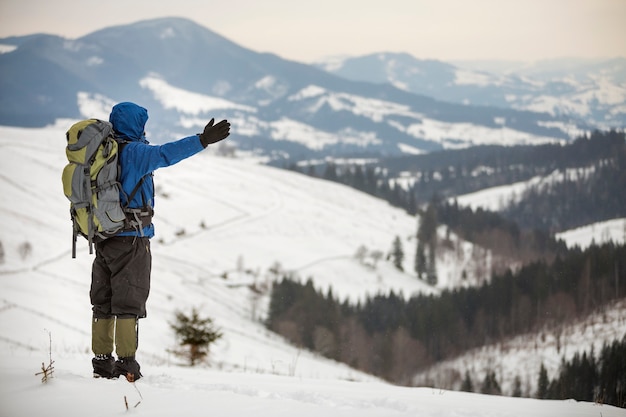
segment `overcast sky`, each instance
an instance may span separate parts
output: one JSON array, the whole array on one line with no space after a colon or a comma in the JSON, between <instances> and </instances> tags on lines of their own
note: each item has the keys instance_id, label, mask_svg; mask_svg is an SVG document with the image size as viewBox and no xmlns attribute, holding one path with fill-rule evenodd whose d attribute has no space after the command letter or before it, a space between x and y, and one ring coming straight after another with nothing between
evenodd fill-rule
<instances>
[{"instance_id":1,"label":"overcast sky","mask_svg":"<svg viewBox=\"0 0 626 417\"><path fill-rule=\"evenodd\" d=\"M423 59L459 60L484 59L532 61L542 59L570 57L595 58L626 56L626 0L311 0L98 0L0 0L0 37L38 33L56 34L69 38L76 38L105 27L159 17L173 16L186 17L249 49L259 52L272 52L284 58L305 62L336 55L361 55L376 52L406 52Z\"/></svg>"}]
</instances>

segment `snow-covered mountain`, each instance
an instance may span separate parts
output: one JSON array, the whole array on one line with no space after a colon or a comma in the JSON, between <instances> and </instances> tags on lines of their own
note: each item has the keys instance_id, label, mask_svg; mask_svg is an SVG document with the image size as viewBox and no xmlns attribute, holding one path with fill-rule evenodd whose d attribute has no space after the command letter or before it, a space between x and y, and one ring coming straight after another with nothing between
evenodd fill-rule
<instances>
[{"instance_id":1,"label":"snow-covered mountain","mask_svg":"<svg viewBox=\"0 0 626 417\"><path fill-rule=\"evenodd\" d=\"M529 144L568 140L589 126L568 116L554 115L542 112L452 103L417 94L391 85L351 81L315 67L248 50L193 22L178 18L163 18L103 29L78 39L67 39L43 34L0 39L0 125L41 127L53 123L57 118L106 117L112 102L134 100L150 110L151 120L149 135L156 142L168 141L179 135L198 132L211 117L228 117L238 134L235 142L239 149L253 152L269 160L299 160L314 157L399 155L482 143Z\"/></svg>"},{"instance_id":2,"label":"snow-covered mountain","mask_svg":"<svg viewBox=\"0 0 626 417\"><path fill-rule=\"evenodd\" d=\"M315 64L319 67L347 79L367 82L388 83L406 91L430 96L438 100L473 105L491 106L548 113L580 119L597 128L623 128L626 124L626 57L602 60L583 60L567 59L543 61L534 63L512 62L459 62L449 63L433 60L420 60L408 54L392 53L381 53L357 57L332 58Z\"/></svg>"},{"instance_id":3,"label":"snow-covered mountain","mask_svg":"<svg viewBox=\"0 0 626 417\"><path fill-rule=\"evenodd\" d=\"M63 120L44 129L0 128L0 186L3 196L0 206L0 240L2 251L0 270L0 411L9 415L36 415L45 411L70 415L112 415L123 412L125 396L132 405L139 402L134 412L150 415L205 415L211 406L230 415L247 415L252 408L259 415L319 415L320 411L335 415L457 415L460 409L471 417L490 413L515 415L588 415L595 405L571 402L510 399L428 389L394 388L348 367L292 346L264 328L268 289L277 269L294 271L323 289L331 285L336 296L353 299L391 290L406 294L437 291L381 260L375 268L366 265L354 255L363 246L369 251L388 251L395 236L400 236L409 253L416 219L382 201L349 188L285 171L243 161L216 157L207 152L156 173L157 193L157 238L153 239L154 266L147 318L141 322L139 356L145 377L137 383L138 392L123 381L100 381L91 379L89 282L91 260L85 243L74 260L70 258L71 235L67 201L61 191L60 174L65 163L63 134L73 121ZM169 324L176 310L188 310L193 306L212 318L225 335L212 347L212 369L181 369L167 350L176 344ZM470 245L465 251L452 251L438 264L453 277L472 260L464 255L472 252ZM42 386L35 374L51 352L57 370L51 385ZM606 405L600 409L604 416L619 415L623 411ZM452 284L440 278L441 286Z\"/></svg>"}]
</instances>

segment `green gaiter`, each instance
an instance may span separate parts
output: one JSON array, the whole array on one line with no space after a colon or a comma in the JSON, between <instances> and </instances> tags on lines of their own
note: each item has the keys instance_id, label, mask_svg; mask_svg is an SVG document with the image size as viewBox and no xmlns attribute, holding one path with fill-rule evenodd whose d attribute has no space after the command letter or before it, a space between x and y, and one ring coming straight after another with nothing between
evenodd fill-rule
<instances>
[{"instance_id":1,"label":"green gaiter","mask_svg":"<svg viewBox=\"0 0 626 417\"><path fill-rule=\"evenodd\" d=\"M137 318L119 319L116 320L115 333L115 337L116 353L119 358L128 357L134 357L138 345L137 322Z\"/></svg>"},{"instance_id":2,"label":"green gaiter","mask_svg":"<svg viewBox=\"0 0 626 417\"><path fill-rule=\"evenodd\" d=\"M97 318L92 318L92 350L95 355L107 355L113 353L114 337L114 319L112 318L107 319Z\"/></svg>"}]
</instances>

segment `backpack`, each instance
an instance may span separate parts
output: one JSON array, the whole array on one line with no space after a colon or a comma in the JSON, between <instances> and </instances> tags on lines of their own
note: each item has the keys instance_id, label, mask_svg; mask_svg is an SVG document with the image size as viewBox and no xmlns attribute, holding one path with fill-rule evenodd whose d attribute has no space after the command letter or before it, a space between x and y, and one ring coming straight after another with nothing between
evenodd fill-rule
<instances>
[{"instance_id":1,"label":"backpack","mask_svg":"<svg viewBox=\"0 0 626 417\"><path fill-rule=\"evenodd\" d=\"M111 123L96 119L89 119L74 123L66 133L67 144L66 153L69 162L65 167L62 174L64 193L70 202L70 213L73 226L72 249L72 258L76 258L76 241L79 234L88 239L89 253L93 254L93 243L109 238L124 230L138 230L151 220L152 213L144 213L138 209L131 210L122 206L120 198L121 185L118 179L119 171L119 154L126 142L116 140ZM131 201L143 181L143 177L126 200Z\"/></svg>"}]
</instances>

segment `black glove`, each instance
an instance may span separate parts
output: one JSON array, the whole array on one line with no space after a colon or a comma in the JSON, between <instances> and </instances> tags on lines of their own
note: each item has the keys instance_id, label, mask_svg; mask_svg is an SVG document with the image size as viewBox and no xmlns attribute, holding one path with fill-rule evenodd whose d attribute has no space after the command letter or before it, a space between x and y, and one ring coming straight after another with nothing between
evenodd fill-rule
<instances>
[{"instance_id":1,"label":"black glove","mask_svg":"<svg viewBox=\"0 0 626 417\"><path fill-rule=\"evenodd\" d=\"M218 123L214 126L214 118L212 118L210 122L205 126L203 133L198 134L200 140L202 144L205 148L210 144L212 144L222 140L229 136L230 124L227 120L223 120Z\"/></svg>"}]
</instances>

